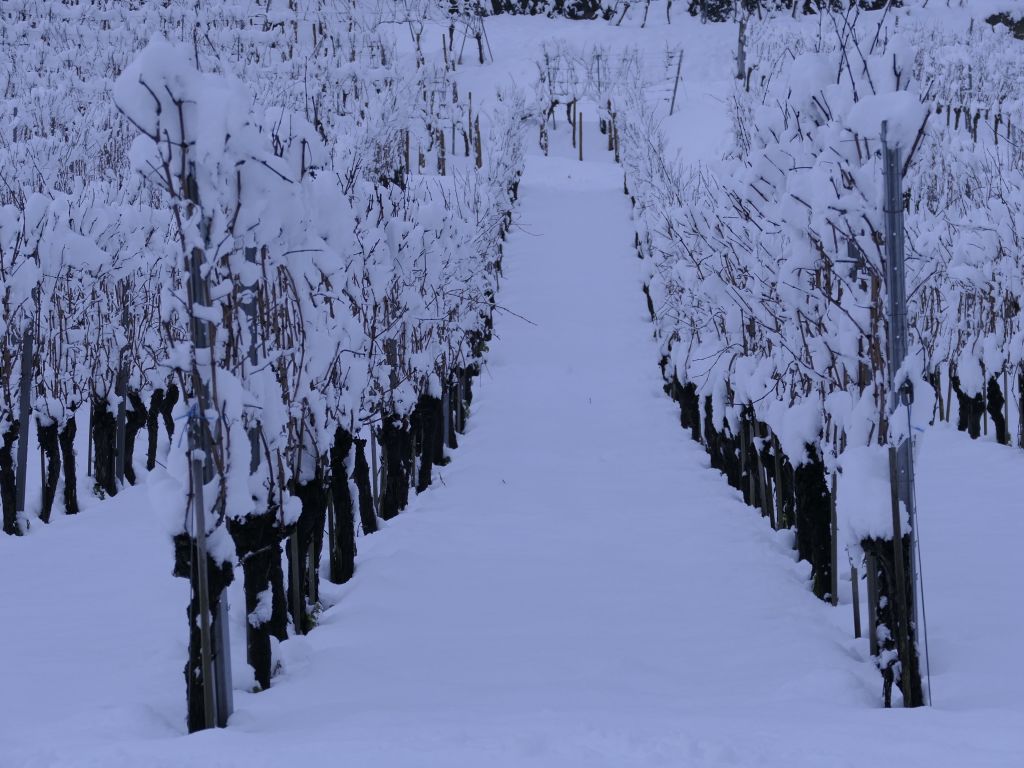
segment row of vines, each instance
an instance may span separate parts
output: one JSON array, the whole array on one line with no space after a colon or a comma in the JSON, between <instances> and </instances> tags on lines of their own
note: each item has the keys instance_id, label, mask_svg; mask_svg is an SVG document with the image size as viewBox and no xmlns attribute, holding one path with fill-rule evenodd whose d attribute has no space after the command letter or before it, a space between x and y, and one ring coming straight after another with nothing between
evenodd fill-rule
<instances>
[{"instance_id":1,"label":"row of vines","mask_svg":"<svg viewBox=\"0 0 1024 768\"><path fill-rule=\"evenodd\" d=\"M354 574L357 533L369 534L426 488L462 429L497 307L502 251L523 162L524 99L504 92L484 115L459 88L446 61L400 63L393 36L371 3L342 0L126 3L110 0L53 3L13 0L0 9L0 119L0 477L4 533L15 536L51 519L55 507L79 512L78 429L88 420L87 472L96 495L113 496L145 474L174 538L174 573L195 581L202 570L217 631L226 631L220 597L239 569L244 580L248 656L258 688L271 685L273 641L314 626L322 554L332 582L343 583ZM188 724L191 731L209 724L209 697L200 648L205 613L194 588L189 611ZM27 509L17 479L27 453L25 412L34 423L44 461L43 492L37 508Z\"/></svg>"},{"instance_id":2,"label":"row of vines","mask_svg":"<svg viewBox=\"0 0 1024 768\"><path fill-rule=\"evenodd\" d=\"M1008 30L981 25L954 30L855 9L821 16L816 24L777 18L748 29L746 64L730 102L735 146L725 159L696 167L672 162L671 137L661 128L665 110L650 98L652 80L643 53L549 49L540 65L541 102L553 105L585 99L599 103L634 206L637 254L644 266L644 293L659 345L666 391L680 406L680 424L707 448L712 464L778 529L792 529L798 556L810 564L812 591L833 604L867 580L870 649L883 676L883 701L888 707L898 686L905 703L922 703L921 648L899 647L900 632L915 622L916 585L902 582L899 563L914 557L909 534L893 545L894 514L901 516L901 532L910 531L907 508L891 509L889 451L939 421L953 420L973 437L991 433L1000 443L1023 445L1024 331L1021 326L1024 181L1020 135L1022 94L1009 59L1020 55ZM883 129L890 146L901 146L910 350L890 391L882 150ZM603 61L617 67L600 80L595 74Z\"/></svg>"}]
</instances>

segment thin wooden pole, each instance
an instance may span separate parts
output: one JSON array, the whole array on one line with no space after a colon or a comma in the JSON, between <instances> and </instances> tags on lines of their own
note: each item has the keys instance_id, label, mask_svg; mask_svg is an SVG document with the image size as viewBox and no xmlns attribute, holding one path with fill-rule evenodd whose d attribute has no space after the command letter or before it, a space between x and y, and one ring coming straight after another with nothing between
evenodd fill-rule
<instances>
[{"instance_id":1,"label":"thin wooden pole","mask_svg":"<svg viewBox=\"0 0 1024 768\"><path fill-rule=\"evenodd\" d=\"M837 473L833 471L831 477L830 512L831 566L830 583L831 603L834 607L838 604L838 553L837 508L836 500L837 494Z\"/></svg>"},{"instance_id":2,"label":"thin wooden pole","mask_svg":"<svg viewBox=\"0 0 1024 768\"><path fill-rule=\"evenodd\" d=\"M1008 385L1008 374L1006 368L1003 369L1003 386L1004 408L1004 433L1006 445L1011 445L1012 441L1010 437L1010 430L1009 409L1010 391Z\"/></svg>"},{"instance_id":3,"label":"thin wooden pole","mask_svg":"<svg viewBox=\"0 0 1024 768\"><path fill-rule=\"evenodd\" d=\"M333 490L334 486L333 477L327 492L327 516L329 559L329 568L330 578L332 582L340 579L340 575L337 568L336 525L335 515L336 515ZM347 483L349 478L345 477L342 481Z\"/></svg>"},{"instance_id":4,"label":"thin wooden pole","mask_svg":"<svg viewBox=\"0 0 1024 768\"><path fill-rule=\"evenodd\" d=\"M318 599L317 561L316 552L316 547L311 543L308 554L307 561L307 581L308 579L307 593L311 604L315 604Z\"/></svg>"},{"instance_id":5,"label":"thin wooden pole","mask_svg":"<svg viewBox=\"0 0 1024 768\"><path fill-rule=\"evenodd\" d=\"M17 523L24 530L24 517L26 496L29 431L29 424L31 416L31 401L33 337L31 328L25 328L22 339L20 395L19 404L19 428L16 475L16 503L15 507Z\"/></svg>"},{"instance_id":6,"label":"thin wooden pole","mask_svg":"<svg viewBox=\"0 0 1024 768\"><path fill-rule=\"evenodd\" d=\"M577 121L579 134L578 143L579 161L583 162L583 149L584 123L582 113L577 113Z\"/></svg>"},{"instance_id":7,"label":"thin wooden pole","mask_svg":"<svg viewBox=\"0 0 1024 768\"><path fill-rule=\"evenodd\" d=\"M305 629L301 620L302 614L302 602L303 598L300 581L300 573L298 531L289 536L290 570L292 608L295 632L300 635L305 634Z\"/></svg>"},{"instance_id":8,"label":"thin wooden pole","mask_svg":"<svg viewBox=\"0 0 1024 768\"><path fill-rule=\"evenodd\" d=\"M670 108L670 116L674 115L674 108L676 103L677 91L681 74L682 52L681 50L677 52L677 66Z\"/></svg>"},{"instance_id":9,"label":"thin wooden pole","mask_svg":"<svg viewBox=\"0 0 1024 768\"><path fill-rule=\"evenodd\" d=\"M776 529L783 527L783 492L782 473L781 446L776 436L772 433L772 440L773 444L772 448L775 473L776 515Z\"/></svg>"},{"instance_id":10,"label":"thin wooden pole","mask_svg":"<svg viewBox=\"0 0 1024 768\"><path fill-rule=\"evenodd\" d=\"M93 477L93 430L94 408L93 398L90 396L88 425L87 436L87 476Z\"/></svg>"},{"instance_id":11,"label":"thin wooden pole","mask_svg":"<svg viewBox=\"0 0 1024 768\"><path fill-rule=\"evenodd\" d=\"M877 619L877 603L878 599L877 580L877 565L876 556L870 552L866 557L868 601L868 624L870 655L878 656Z\"/></svg>"},{"instance_id":12,"label":"thin wooden pole","mask_svg":"<svg viewBox=\"0 0 1024 768\"><path fill-rule=\"evenodd\" d=\"M118 406L116 418L115 447L115 473L118 486L124 485L126 461L126 421L127 399L127 372L125 363L123 359L118 373L117 386Z\"/></svg>"},{"instance_id":13,"label":"thin wooden pole","mask_svg":"<svg viewBox=\"0 0 1024 768\"><path fill-rule=\"evenodd\" d=\"M379 515L380 507L380 499L378 479L378 469L377 440L375 431L371 428L371 452L372 470L371 475L372 485L373 505L375 513Z\"/></svg>"},{"instance_id":14,"label":"thin wooden pole","mask_svg":"<svg viewBox=\"0 0 1024 768\"><path fill-rule=\"evenodd\" d=\"M855 566L851 565L851 574L852 596L853 610L854 630L855 638L860 638L862 633L861 628L861 622L859 592L859 579L858 570Z\"/></svg>"}]
</instances>

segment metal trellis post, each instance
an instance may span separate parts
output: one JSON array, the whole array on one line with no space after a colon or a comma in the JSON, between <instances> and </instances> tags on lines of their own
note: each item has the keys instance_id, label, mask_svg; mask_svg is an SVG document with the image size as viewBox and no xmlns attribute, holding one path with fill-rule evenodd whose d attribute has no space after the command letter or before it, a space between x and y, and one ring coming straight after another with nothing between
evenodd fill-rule
<instances>
[{"instance_id":1,"label":"metal trellis post","mask_svg":"<svg viewBox=\"0 0 1024 768\"><path fill-rule=\"evenodd\" d=\"M919 624L917 617L916 518L914 484L913 441L909 431L898 445L890 445L889 451L893 489L893 543L896 572L896 601L902 617L899 623L899 638L905 706L920 706L926 702L918 699L916 691L921 690L917 637ZM899 380L898 375L907 355L908 345L907 299L906 294L902 180L902 153L899 146L889 146L887 139L887 124L882 122L886 271L889 322L888 345L889 359L890 415L894 416L900 404L909 410L913 401L913 389L908 379ZM904 564L901 507L905 509L910 523L908 534L910 538L909 557Z\"/></svg>"},{"instance_id":2,"label":"metal trellis post","mask_svg":"<svg viewBox=\"0 0 1024 768\"><path fill-rule=\"evenodd\" d=\"M206 728L226 726L233 709L227 596L225 589L214 606L210 604L209 581L207 564L205 486L215 478L211 450L213 442L208 420L211 407L211 399L208 383L201 370L197 370L194 383L196 403L190 422L189 437L190 442L194 524L193 534L196 545L195 589L200 605L201 659L204 699L204 723ZM189 257L189 289L193 306L208 307L210 302L207 278L203 274L204 252L196 247ZM192 315L191 330L198 368L212 372L212 355L209 322ZM198 205L198 193L193 170L188 180L189 200ZM209 239L204 222L204 241Z\"/></svg>"},{"instance_id":3,"label":"metal trellis post","mask_svg":"<svg viewBox=\"0 0 1024 768\"><path fill-rule=\"evenodd\" d=\"M32 361L34 345L31 327L26 327L22 339L20 396L19 407L19 428L16 479L16 503L15 507L17 523L24 530L25 503L26 499L29 432L29 425L31 414Z\"/></svg>"}]
</instances>

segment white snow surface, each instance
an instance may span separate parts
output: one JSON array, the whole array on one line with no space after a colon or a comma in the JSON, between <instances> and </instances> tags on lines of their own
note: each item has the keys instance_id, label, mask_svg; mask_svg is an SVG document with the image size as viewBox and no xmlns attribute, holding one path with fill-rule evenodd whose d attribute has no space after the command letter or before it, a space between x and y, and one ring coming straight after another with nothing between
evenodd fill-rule
<instances>
[{"instance_id":1,"label":"white snow surface","mask_svg":"<svg viewBox=\"0 0 1024 768\"><path fill-rule=\"evenodd\" d=\"M879 709L879 682L863 640L853 641L848 606L832 609L809 593L804 565L793 561L788 533L774 533L707 465L705 453L678 428L673 406L662 392L632 256L619 168L605 156L580 164L564 147L550 158L530 157L522 185L521 218L508 244L502 302L521 316L499 314L491 354L460 449L433 487L380 533L361 539L357 578L344 587L323 586L328 607L314 632L278 647L282 669L269 692L236 692L236 712L227 730L182 735L185 581L170 577L170 547L140 488L20 540L0 540L0 600L12 620L0 636L0 657L6 659L0 709L0 766L258 766L342 763L357 766L861 766L895 759L908 766L1014 766L1024 757L1020 702L1012 682L1024 672L1015 644L1023 635L1012 584L965 565L986 560L1008 575L1023 525L1009 504L972 505L973 493L1009 502L1018 453L989 444L965 446L962 436L941 429L925 440L922 500L936 707L917 711ZM240 596L233 586L236 688L244 684ZM979 449L989 472L960 476L954 461ZM971 519L985 514L1005 534L988 541ZM962 490L952 499L943 492L956 478Z\"/></svg>"},{"instance_id":2,"label":"white snow surface","mask_svg":"<svg viewBox=\"0 0 1024 768\"><path fill-rule=\"evenodd\" d=\"M848 576L837 609L814 598L788 532L775 532L709 467L706 455L678 426L678 412L662 391L621 175L591 120L585 138L587 162L575 161L565 130L553 134L551 157L530 156L522 183L519 217L506 248L495 336L474 400L471 421L450 466L436 470L434 486L376 535L360 538L356 577L345 587L321 586L326 607L314 632L274 647L280 668L268 692L248 694L240 577L230 588L236 711L227 729L184 736L187 582L171 577L171 546L145 486L33 530L23 539L0 538L0 768L336 765L371 768L406 766L600 768L764 766L798 768L880 765L1005 768L1024 765L1019 543L1024 535L1017 483L1024 455L938 427L920 436L918 498L927 603L934 707L911 711L880 709L880 682L864 639L853 640ZM685 159L711 161L724 144L725 116L726 71L734 27L699 27L679 12L671 31L656 26L650 39L686 41L686 66L709 76L684 86L680 103L701 109L705 118L668 120ZM616 40L614 27L516 18L488 22L498 64L510 80L528 77L531 52L550 31L583 42ZM499 77L480 67L463 76L480 94Z\"/></svg>"}]
</instances>

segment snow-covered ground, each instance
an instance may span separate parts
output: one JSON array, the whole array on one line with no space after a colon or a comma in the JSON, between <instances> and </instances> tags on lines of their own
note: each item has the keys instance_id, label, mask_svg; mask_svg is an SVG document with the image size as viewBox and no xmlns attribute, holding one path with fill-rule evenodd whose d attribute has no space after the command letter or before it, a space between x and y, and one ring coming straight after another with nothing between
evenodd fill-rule
<instances>
[{"instance_id":1,"label":"snow-covered ground","mask_svg":"<svg viewBox=\"0 0 1024 768\"><path fill-rule=\"evenodd\" d=\"M270 691L247 694L241 612L232 613L237 710L228 729L184 736L185 581L171 577L171 547L144 486L17 539L0 537L0 768L56 766L276 766L280 765L629 767L636 766L988 766L1024 766L1024 667L1019 546L1024 530L1015 484L1024 454L939 427L921 437L918 490L934 707L912 711L880 709L880 682L863 639L854 641L850 604L828 607L809 592L806 564L794 562L789 533L776 533L709 467L705 453L678 428L675 408L663 393L645 310L622 176L590 122L585 163L575 161L566 132L554 134L550 158L533 149L522 184L519 220L507 245L496 337L476 393L470 425L451 466L437 470L438 482L381 532L359 540L358 574L346 587L323 586L325 609L314 632L277 647L281 668ZM694 161L714 158L728 130L723 110L734 29L683 22L646 31L645 45L685 44L688 74L674 142ZM463 71L463 83L478 93L492 92L495 81L532 79L536 47L545 35L574 37L576 42L637 42L636 30L529 19L498 19L488 24L497 64ZM242 605L236 582L231 604Z\"/></svg>"}]
</instances>

